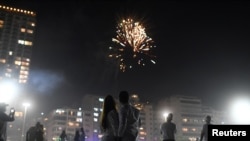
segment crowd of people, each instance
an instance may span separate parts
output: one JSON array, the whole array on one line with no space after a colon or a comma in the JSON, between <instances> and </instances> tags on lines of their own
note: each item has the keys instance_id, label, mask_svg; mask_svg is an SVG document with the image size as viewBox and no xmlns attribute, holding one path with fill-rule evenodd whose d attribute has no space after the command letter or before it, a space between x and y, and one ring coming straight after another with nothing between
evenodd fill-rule
<instances>
[{"instance_id":1,"label":"crowd of people","mask_svg":"<svg viewBox=\"0 0 250 141\"><path fill-rule=\"evenodd\" d=\"M140 124L140 119L139 117L140 111L134 107L129 103L129 93L126 91L121 91L119 95L119 99L120 105L119 110L117 110L117 106L114 99L111 95L107 95L104 100L103 107L103 111L101 117L101 129L103 133L102 141L136 141L136 140L138 136Z\"/></svg>"},{"instance_id":2,"label":"crowd of people","mask_svg":"<svg viewBox=\"0 0 250 141\"><path fill-rule=\"evenodd\" d=\"M129 93L126 91L121 91L119 94L119 104L116 104L115 100L112 95L108 95L105 97L102 109L103 109L100 119L100 128L103 135L100 141L136 141L139 133L140 123L141 125L140 118L140 111L129 103ZM0 103L0 141L7 141L6 129L7 131L7 122L11 122L15 120L15 111L13 107L8 115L5 113L7 104ZM176 124L172 122L173 118L173 112L168 114L166 122L162 123L160 128L160 132L162 136L162 141L175 141L175 134L177 133ZM29 128L26 134L26 141L44 141L44 136L43 125L39 122L37 122L36 125ZM208 125L211 124L211 116L206 116L206 123L203 125L199 141L207 141L208 131ZM75 131L75 135L73 141L85 141L86 136L83 127ZM68 141L68 138L65 130L64 129L59 137L59 141Z\"/></svg>"},{"instance_id":3,"label":"crowd of people","mask_svg":"<svg viewBox=\"0 0 250 141\"><path fill-rule=\"evenodd\" d=\"M135 141L137 140L140 124L140 111L131 105L130 106L129 99L129 93L126 91L121 91L119 95L119 98L120 106L117 111L117 104L116 104L114 99L111 95L107 95L104 100L102 116L101 117L101 127L103 135L102 140L100 141ZM173 113L169 113L167 117L166 122L162 123L160 127L160 132L162 136L162 141L175 141L175 135L177 132L176 124L172 122L173 118ZM211 116L208 115L206 118L206 122L203 126L201 131L200 138L197 138L197 141L207 141L208 131L208 125L211 124Z\"/></svg>"}]
</instances>

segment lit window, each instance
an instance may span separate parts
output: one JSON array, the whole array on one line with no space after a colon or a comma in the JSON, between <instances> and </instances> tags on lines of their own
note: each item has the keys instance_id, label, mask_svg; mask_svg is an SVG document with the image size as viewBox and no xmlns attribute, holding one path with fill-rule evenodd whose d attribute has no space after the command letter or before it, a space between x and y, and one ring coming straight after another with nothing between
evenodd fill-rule
<instances>
[{"instance_id":1,"label":"lit window","mask_svg":"<svg viewBox=\"0 0 250 141\"><path fill-rule=\"evenodd\" d=\"M24 40L18 40L19 45L20 44L24 44Z\"/></svg>"},{"instance_id":2,"label":"lit window","mask_svg":"<svg viewBox=\"0 0 250 141\"><path fill-rule=\"evenodd\" d=\"M20 32L26 32L26 29L24 28L19 29L22 31Z\"/></svg>"},{"instance_id":3,"label":"lit window","mask_svg":"<svg viewBox=\"0 0 250 141\"><path fill-rule=\"evenodd\" d=\"M4 21L2 20L0 20L0 28L2 28L4 23Z\"/></svg>"},{"instance_id":4,"label":"lit window","mask_svg":"<svg viewBox=\"0 0 250 141\"><path fill-rule=\"evenodd\" d=\"M12 51L9 51L9 54L10 56L14 54L13 53Z\"/></svg>"},{"instance_id":5,"label":"lit window","mask_svg":"<svg viewBox=\"0 0 250 141\"><path fill-rule=\"evenodd\" d=\"M183 122L187 122L188 121L185 117L183 120Z\"/></svg>"},{"instance_id":6,"label":"lit window","mask_svg":"<svg viewBox=\"0 0 250 141\"><path fill-rule=\"evenodd\" d=\"M98 119L96 118L92 119L95 121L93 122L98 122Z\"/></svg>"},{"instance_id":7,"label":"lit window","mask_svg":"<svg viewBox=\"0 0 250 141\"><path fill-rule=\"evenodd\" d=\"M99 98L99 101L102 102L105 100L103 98Z\"/></svg>"},{"instance_id":8,"label":"lit window","mask_svg":"<svg viewBox=\"0 0 250 141\"><path fill-rule=\"evenodd\" d=\"M30 41L25 41L24 44L30 46L32 46L32 42Z\"/></svg>"},{"instance_id":9,"label":"lit window","mask_svg":"<svg viewBox=\"0 0 250 141\"><path fill-rule=\"evenodd\" d=\"M68 122L68 123L69 126L73 126L75 124L72 122Z\"/></svg>"},{"instance_id":10,"label":"lit window","mask_svg":"<svg viewBox=\"0 0 250 141\"><path fill-rule=\"evenodd\" d=\"M26 80L19 80L19 83L26 83L28 81Z\"/></svg>"},{"instance_id":11,"label":"lit window","mask_svg":"<svg viewBox=\"0 0 250 141\"><path fill-rule=\"evenodd\" d=\"M0 59L0 63L6 63L6 60L4 59Z\"/></svg>"},{"instance_id":12,"label":"lit window","mask_svg":"<svg viewBox=\"0 0 250 141\"><path fill-rule=\"evenodd\" d=\"M182 128L182 131L187 132L188 130L188 128Z\"/></svg>"},{"instance_id":13,"label":"lit window","mask_svg":"<svg viewBox=\"0 0 250 141\"><path fill-rule=\"evenodd\" d=\"M100 115L98 113L94 113L94 116L98 117Z\"/></svg>"},{"instance_id":14,"label":"lit window","mask_svg":"<svg viewBox=\"0 0 250 141\"><path fill-rule=\"evenodd\" d=\"M23 66L29 66L29 63L23 62L20 64Z\"/></svg>"},{"instance_id":15,"label":"lit window","mask_svg":"<svg viewBox=\"0 0 250 141\"><path fill-rule=\"evenodd\" d=\"M16 66L17 65L21 65L21 61L15 61Z\"/></svg>"},{"instance_id":16,"label":"lit window","mask_svg":"<svg viewBox=\"0 0 250 141\"><path fill-rule=\"evenodd\" d=\"M28 33L33 34L33 30L28 29L27 32Z\"/></svg>"},{"instance_id":17,"label":"lit window","mask_svg":"<svg viewBox=\"0 0 250 141\"><path fill-rule=\"evenodd\" d=\"M19 40L18 39L18 44L27 45L28 46L32 46L33 43L31 41Z\"/></svg>"},{"instance_id":18,"label":"lit window","mask_svg":"<svg viewBox=\"0 0 250 141\"><path fill-rule=\"evenodd\" d=\"M28 75L28 71L20 71L21 74Z\"/></svg>"},{"instance_id":19,"label":"lit window","mask_svg":"<svg viewBox=\"0 0 250 141\"><path fill-rule=\"evenodd\" d=\"M98 111L98 108L94 108L93 107L94 111Z\"/></svg>"},{"instance_id":20,"label":"lit window","mask_svg":"<svg viewBox=\"0 0 250 141\"><path fill-rule=\"evenodd\" d=\"M77 114L77 116L82 116L82 112L78 111Z\"/></svg>"},{"instance_id":21,"label":"lit window","mask_svg":"<svg viewBox=\"0 0 250 141\"><path fill-rule=\"evenodd\" d=\"M82 118L76 118L77 123L78 122L82 122Z\"/></svg>"},{"instance_id":22,"label":"lit window","mask_svg":"<svg viewBox=\"0 0 250 141\"><path fill-rule=\"evenodd\" d=\"M34 27L35 25L35 23L30 23L32 24L30 25Z\"/></svg>"},{"instance_id":23,"label":"lit window","mask_svg":"<svg viewBox=\"0 0 250 141\"><path fill-rule=\"evenodd\" d=\"M61 114L65 112L64 110L58 109L57 108L56 113L57 113Z\"/></svg>"}]
</instances>

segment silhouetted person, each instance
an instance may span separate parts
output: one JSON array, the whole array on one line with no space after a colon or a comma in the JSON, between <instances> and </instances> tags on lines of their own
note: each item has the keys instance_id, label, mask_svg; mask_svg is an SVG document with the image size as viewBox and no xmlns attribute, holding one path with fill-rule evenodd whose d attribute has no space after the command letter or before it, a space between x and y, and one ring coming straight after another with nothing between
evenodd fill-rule
<instances>
[{"instance_id":1,"label":"silhouetted person","mask_svg":"<svg viewBox=\"0 0 250 141\"><path fill-rule=\"evenodd\" d=\"M119 127L118 132L119 140L122 141L136 141L138 134L140 118L139 117L140 111L131 105L129 103L129 93L126 91L121 91L119 94L120 107L119 114Z\"/></svg>"},{"instance_id":2,"label":"silhouetted person","mask_svg":"<svg viewBox=\"0 0 250 141\"><path fill-rule=\"evenodd\" d=\"M43 141L44 140L43 137L44 132L43 129L43 125L39 122L37 122L36 125L36 141Z\"/></svg>"},{"instance_id":3,"label":"silhouetted person","mask_svg":"<svg viewBox=\"0 0 250 141\"><path fill-rule=\"evenodd\" d=\"M167 121L162 124L160 128L160 131L162 135L163 139L163 141L175 141L175 135L177 131L176 126L176 124L172 122L173 116L173 115L171 112L169 115L168 113Z\"/></svg>"},{"instance_id":4,"label":"silhouetted person","mask_svg":"<svg viewBox=\"0 0 250 141\"><path fill-rule=\"evenodd\" d=\"M26 133L26 141L42 141L44 140L43 136L44 132L43 130L43 126L44 125L40 124L40 122L37 122L35 126L30 127L28 131Z\"/></svg>"},{"instance_id":5,"label":"silhouetted person","mask_svg":"<svg viewBox=\"0 0 250 141\"><path fill-rule=\"evenodd\" d=\"M75 133L74 137L74 141L80 141L80 135L79 130L76 130Z\"/></svg>"},{"instance_id":6,"label":"silhouetted person","mask_svg":"<svg viewBox=\"0 0 250 141\"><path fill-rule=\"evenodd\" d=\"M104 100L103 106L102 110L103 109L101 116L101 129L103 134L102 141L115 141L117 139L118 135L118 127L119 122L118 113L116 108L116 104L114 99L111 95L107 95Z\"/></svg>"},{"instance_id":7,"label":"silhouetted person","mask_svg":"<svg viewBox=\"0 0 250 141\"><path fill-rule=\"evenodd\" d=\"M36 139L36 128L37 127L34 126L30 127L26 133L26 141L35 141Z\"/></svg>"},{"instance_id":8,"label":"silhouetted person","mask_svg":"<svg viewBox=\"0 0 250 141\"><path fill-rule=\"evenodd\" d=\"M84 129L82 126L80 129L80 141L85 141L85 135L86 137Z\"/></svg>"},{"instance_id":9,"label":"silhouetted person","mask_svg":"<svg viewBox=\"0 0 250 141\"><path fill-rule=\"evenodd\" d=\"M67 131L63 130L60 136L60 141L67 141L67 137L66 132Z\"/></svg>"},{"instance_id":10,"label":"silhouetted person","mask_svg":"<svg viewBox=\"0 0 250 141\"><path fill-rule=\"evenodd\" d=\"M0 141L6 141L7 139L7 122L11 122L15 120L14 114L15 116L15 110L12 108L8 116L5 112L6 112L6 106L8 106L8 104L2 103L0 103Z\"/></svg>"},{"instance_id":11,"label":"silhouetted person","mask_svg":"<svg viewBox=\"0 0 250 141\"><path fill-rule=\"evenodd\" d=\"M203 126L201 131L200 140L201 141L204 139L204 141L208 141L208 125L211 125L211 116L209 115L207 115L205 119L205 123L206 122Z\"/></svg>"}]
</instances>

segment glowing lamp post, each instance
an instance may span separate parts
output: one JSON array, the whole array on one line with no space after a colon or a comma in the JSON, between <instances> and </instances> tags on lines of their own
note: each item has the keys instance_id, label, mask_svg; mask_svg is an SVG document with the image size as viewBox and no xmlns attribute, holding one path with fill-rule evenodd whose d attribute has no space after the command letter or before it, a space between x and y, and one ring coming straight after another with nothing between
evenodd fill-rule
<instances>
[{"instance_id":1,"label":"glowing lamp post","mask_svg":"<svg viewBox=\"0 0 250 141\"><path fill-rule=\"evenodd\" d=\"M24 134L25 130L25 126L26 122L25 124L26 121L27 109L30 105L30 103L23 103L24 109L24 116L23 123L22 132L21 141L23 141L23 140L25 133Z\"/></svg>"},{"instance_id":2,"label":"glowing lamp post","mask_svg":"<svg viewBox=\"0 0 250 141\"><path fill-rule=\"evenodd\" d=\"M164 112L166 113L163 113L164 120L167 121L167 119L168 113Z\"/></svg>"},{"instance_id":3,"label":"glowing lamp post","mask_svg":"<svg viewBox=\"0 0 250 141\"><path fill-rule=\"evenodd\" d=\"M231 110L231 115L233 122L233 123L240 124L250 124L250 111L249 113L250 106L250 102L249 98L244 97L240 97L236 99L235 98L232 104L231 102L231 107L230 112Z\"/></svg>"}]
</instances>

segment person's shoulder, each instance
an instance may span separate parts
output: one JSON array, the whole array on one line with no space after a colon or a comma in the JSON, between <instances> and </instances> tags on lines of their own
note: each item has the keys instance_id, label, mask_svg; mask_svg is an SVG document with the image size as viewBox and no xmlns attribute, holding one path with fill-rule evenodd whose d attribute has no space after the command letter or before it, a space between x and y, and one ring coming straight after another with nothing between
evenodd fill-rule
<instances>
[{"instance_id":1,"label":"person's shoulder","mask_svg":"<svg viewBox=\"0 0 250 141\"><path fill-rule=\"evenodd\" d=\"M171 124L176 126L177 125L173 122L171 122Z\"/></svg>"},{"instance_id":2,"label":"person's shoulder","mask_svg":"<svg viewBox=\"0 0 250 141\"><path fill-rule=\"evenodd\" d=\"M134 111L139 112L141 111L135 107L136 106L130 105L129 105Z\"/></svg>"},{"instance_id":3,"label":"person's shoulder","mask_svg":"<svg viewBox=\"0 0 250 141\"><path fill-rule=\"evenodd\" d=\"M167 122L164 122L160 125L164 126L168 124Z\"/></svg>"}]
</instances>

